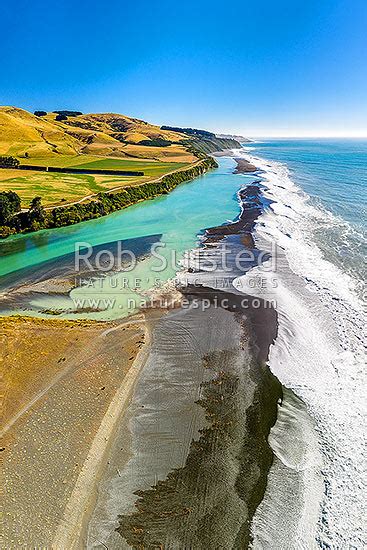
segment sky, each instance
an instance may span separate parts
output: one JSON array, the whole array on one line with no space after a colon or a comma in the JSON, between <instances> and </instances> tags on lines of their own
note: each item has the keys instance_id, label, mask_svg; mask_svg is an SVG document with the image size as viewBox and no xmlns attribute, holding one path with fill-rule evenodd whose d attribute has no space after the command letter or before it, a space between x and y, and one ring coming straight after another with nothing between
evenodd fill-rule
<instances>
[{"instance_id":1,"label":"sky","mask_svg":"<svg viewBox=\"0 0 367 550\"><path fill-rule=\"evenodd\" d=\"M116 112L144 119L152 123L203 128L216 132L237 133L247 136L367 136L367 0L232 0L228 2L214 0L156 1L149 0L69 1L20 0L16 4L4 1L0 9L1 45L0 104L17 106L31 111L38 110L74 109L84 112Z\"/></svg>"}]
</instances>

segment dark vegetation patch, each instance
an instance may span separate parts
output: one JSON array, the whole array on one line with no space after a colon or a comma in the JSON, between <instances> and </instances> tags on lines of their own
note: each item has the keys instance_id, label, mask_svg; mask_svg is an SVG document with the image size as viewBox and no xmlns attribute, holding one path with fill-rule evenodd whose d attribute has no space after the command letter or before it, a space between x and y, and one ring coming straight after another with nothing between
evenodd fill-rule
<instances>
[{"instance_id":1,"label":"dark vegetation patch","mask_svg":"<svg viewBox=\"0 0 367 550\"><path fill-rule=\"evenodd\" d=\"M65 110L54 110L53 113L67 117L73 117L78 116L83 114L83 113L79 111Z\"/></svg>"},{"instance_id":2,"label":"dark vegetation patch","mask_svg":"<svg viewBox=\"0 0 367 550\"><path fill-rule=\"evenodd\" d=\"M12 169L13 168L18 168L20 163L18 159L12 156L0 156L0 168Z\"/></svg>"},{"instance_id":3,"label":"dark vegetation patch","mask_svg":"<svg viewBox=\"0 0 367 550\"><path fill-rule=\"evenodd\" d=\"M191 128L183 128L171 126L161 126L161 130L166 130L174 132L184 133L190 135L198 136L203 137L215 137L215 134L211 132L204 130L197 129Z\"/></svg>"},{"instance_id":4,"label":"dark vegetation patch","mask_svg":"<svg viewBox=\"0 0 367 550\"><path fill-rule=\"evenodd\" d=\"M148 139L138 142L138 145L150 146L159 147L166 147L171 145L177 142L175 142L161 138L156 138Z\"/></svg>"}]
</instances>

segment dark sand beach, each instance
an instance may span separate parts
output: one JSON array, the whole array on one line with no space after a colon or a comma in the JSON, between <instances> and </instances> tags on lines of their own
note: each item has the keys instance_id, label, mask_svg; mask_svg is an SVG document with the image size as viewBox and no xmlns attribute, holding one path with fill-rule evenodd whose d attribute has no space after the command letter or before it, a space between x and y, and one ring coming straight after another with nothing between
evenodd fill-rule
<instances>
[{"instance_id":1,"label":"dark sand beach","mask_svg":"<svg viewBox=\"0 0 367 550\"><path fill-rule=\"evenodd\" d=\"M227 149L229 150L226 150L214 153L215 158L216 157L231 157L236 161L237 165L234 171L234 173L245 173L243 174L256 172L258 169L257 167L242 157L240 158L233 157L233 150Z\"/></svg>"},{"instance_id":2,"label":"dark sand beach","mask_svg":"<svg viewBox=\"0 0 367 550\"><path fill-rule=\"evenodd\" d=\"M243 158L237 158L233 159L237 162L237 166L234 172L235 173L252 173L257 171L259 169L254 165L250 163L250 162Z\"/></svg>"},{"instance_id":3,"label":"dark sand beach","mask_svg":"<svg viewBox=\"0 0 367 550\"><path fill-rule=\"evenodd\" d=\"M252 297L238 293L229 283L242 273L234 268L228 273L209 274L194 263L183 276L178 288L187 304L157 320L153 328L150 355L137 385L126 418L118 431L110 458L113 467L106 471L101 481L97 505L90 520L87 547L96 548L246 548L250 540L250 520L265 493L267 475L274 457L266 439L276 419L277 405L282 396L282 387L266 366L269 347L277 335L277 316L275 310L263 301L253 308ZM233 223L206 230L202 246L196 251L205 267L205 259L211 259L225 243L234 254L240 248L255 248L251 232L255 221L261 210L261 188L257 182L238 192L242 208L241 215ZM218 286L218 276L223 279Z\"/></svg>"}]
</instances>

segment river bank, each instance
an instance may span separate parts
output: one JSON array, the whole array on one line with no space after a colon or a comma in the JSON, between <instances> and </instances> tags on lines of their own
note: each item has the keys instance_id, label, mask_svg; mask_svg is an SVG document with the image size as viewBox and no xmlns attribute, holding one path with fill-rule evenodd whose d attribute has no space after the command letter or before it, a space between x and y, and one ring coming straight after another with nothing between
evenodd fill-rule
<instances>
[{"instance_id":1,"label":"river bank","mask_svg":"<svg viewBox=\"0 0 367 550\"><path fill-rule=\"evenodd\" d=\"M126 403L111 427L109 408L116 403L111 393L100 411L93 411L93 428L83 444L77 443L79 431L84 424L84 410L96 386L91 383L94 371L106 368L106 357L111 359L110 368L117 363L125 374L119 389L125 395L126 367L119 354L122 350L131 357L126 340L120 338L119 320L104 330L111 345L100 348L102 338L93 338L93 364L80 367L89 381L82 391L77 371L41 399L32 411L29 422L35 423L34 431L25 425L39 446L29 462L29 468L44 465L47 473L44 483L55 489L57 505L42 524L30 517L19 531L25 541L27 534L38 544L51 540L51 545L72 547L80 539L83 546L117 548L159 540L168 543L179 540L182 546L212 547L218 539L225 546L244 548L249 544L251 518L265 491L267 474L272 461L272 452L267 442L267 436L276 419L278 401L282 396L281 388L266 366L267 355L278 330L275 310L262 302L259 307L242 303L243 296L232 288L232 279L245 271L236 269L234 258L238 251L251 250L256 261L258 254L252 236L255 221L262 208L260 183L246 176L232 176L227 171L223 181L213 174L213 183L238 192L230 197L227 208L240 202L241 213L233 222L218 225L224 219L208 208L208 200L224 200L212 194L205 197L205 212L212 223L203 234L200 247L194 250L180 277L177 289L187 304L151 321L152 340L145 365L134 380L135 388L129 402L119 398L117 403ZM232 267L230 274L221 271L220 264L214 274L206 271L205 262L220 254L220 248L226 244L230 249L229 262ZM57 270L69 264L56 261L43 268L42 292L50 290L47 276L55 283ZM44 454L54 456L53 441L63 449L63 433L69 452L57 452L61 462L51 469ZM18 513L21 518L29 500L27 491L38 499L36 487L27 481L18 496L25 504ZM38 423L38 405L49 434L46 442L39 440L43 432ZM36 304L33 293L28 274L24 274L26 298ZM75 378L78 382L69 396L62 388ZM22 449L28 441L25 430L18 433ZM196 255L201 256L205 267L198 269ZM142 502L135 511L136 490ZM94 498L95 483L91 483L91 475L98 484L98 492ZM100 384L98 394L104 394L107 388ZM192 188L186 188L192 205ZM142 263L149 261L149 254L144 253ZM59 482L65 475L67 489ZM224 164L233 168L233 162L225 159ZM186 251L188 240L180 245ZM148 527L141 532L141 521ZM104 440L106 426L110 435ZM57 403L63 403L61 414ZM32 531L33 522L38 534ZM204 177L200 185L207 185Z\"/></svg>"},{"instance_id":2,"label":"river bank","mask_svg":"<svg viewBox=\"0 0 367 550\"><path fill-rule=\"evenodd\" d=\"M121 189L98 193L95 199L91 194L89 202L78 201L70 205L56 207L49 210L43 209L40 202L35 209L23 212L15 213L0 226L0 239L5 239L19 233L37 232L44 229L49 229L72 225L85 221L101 217L135 204L141 201L153 198L171 191L181 183L189 181L199 176L208 170L218 166L212 157L206 157L198 161L188 168L179 169L154 180L142 183L135 186L128 186Z\"/></svg>"}]
</instances>

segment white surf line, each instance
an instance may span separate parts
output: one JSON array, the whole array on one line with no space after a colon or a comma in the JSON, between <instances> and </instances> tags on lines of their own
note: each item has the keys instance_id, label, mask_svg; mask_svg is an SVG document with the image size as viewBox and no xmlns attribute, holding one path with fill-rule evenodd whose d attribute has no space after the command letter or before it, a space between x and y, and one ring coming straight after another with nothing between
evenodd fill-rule
<instances>
[{"instance_id":1,"label":"white surf line","mask_svg":"<svg viewBox=\"0 0 367 550\"><path fill-rule=\"evenodd\" d=\"M146 326L145 335L145 344L138 353L136 359L125 376L121 385L110 404L91 445L90 449L64 510L63 516L57 529L51 548L56 550L71 550L80 548L80 540L84 525L83 518L87 511L104 458L117 423L132 394L135 382L148 357L151 338L149 330Z\"/></svg>"}]
</instances>

